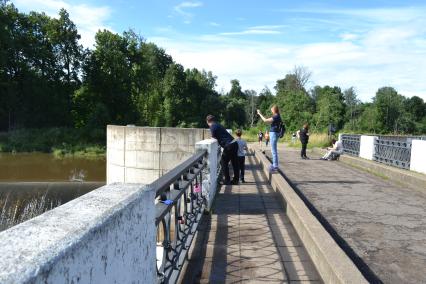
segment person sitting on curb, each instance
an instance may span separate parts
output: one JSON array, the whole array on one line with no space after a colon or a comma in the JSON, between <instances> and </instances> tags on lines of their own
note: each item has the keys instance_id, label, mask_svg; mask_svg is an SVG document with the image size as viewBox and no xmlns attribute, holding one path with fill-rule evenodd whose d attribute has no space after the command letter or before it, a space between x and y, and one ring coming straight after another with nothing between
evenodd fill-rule
<instances>
[{"instance_id":1,"label":"person sitting on curb","mask_svg":"<svg viewBox=\"0 0 426 284\"><path fill-rule=\"evenodd\" d=\"M328 147L327 150L328 150L326 154L320 159L322 160L333 160L338 157L343 153L343 145L341 141L337 141L334 139L332 139L332 143L333 147Z\"/></svg>"},{"instance_id":2,"label":"person sitting on curb","mask_svg":"<svg viewBox=\"0 0 426 284\"><path fill-rule=\"evenodd\" d=\"M239 178L238 155L238 144L234 138L223 126L216 122L216 118L212 115L208 115L206 118L206 121L210 129L212 138L217 139L218 143L223 149L222 158L221 162L224 175L224 184L227 185L231 184L229 170L229 162L231 161L233 169L234 177L232 181L232 184L237 185L239 184Z\"/></svg>"}]
</instances>

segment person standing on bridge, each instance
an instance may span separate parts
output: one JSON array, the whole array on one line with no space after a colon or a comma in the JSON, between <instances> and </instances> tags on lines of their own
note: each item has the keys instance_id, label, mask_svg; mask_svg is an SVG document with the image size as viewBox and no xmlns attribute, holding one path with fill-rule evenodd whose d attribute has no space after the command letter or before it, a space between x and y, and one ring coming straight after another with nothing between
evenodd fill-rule
<instances>
[{"instance_id":1,"label":"person standing on bridge","mask_svg":"<svg viewBox=\"0 0 426 284\"><path fill-rule=\"evenodd\" d=\"M272 159L273 162L270 168L270 172L274 172L278 170L278 160L277 143L279 138L280 132L280 127L282 123L282 120L280 114L279 109L276 105L272 105L271 111L273 115L269 118L265 118L261 113L259 109L257 111L258 114L265 123L267 123L271 124L270 130L269 132L271 149Z\"/></svg>"},{"instance_id":2,"label":"person standing on bridge","mask_svg":"<svg viewBox=\"0 0 426 284\"><path fill-rule=\"evenodd\" d=\"M233 169L234 176L232 182L235 185L239 184L239 177L238 154L238 143L233 137L223 126L216 122L216 118L212 115L208 115L206 118L206 121L210 129L212 138L216 139L221 147L223 148L222 158L221 162L225 180L224 183L225 185L231 184L229 169L229 162L231 161Z\"/></svg>"},{"instance_id":3,"label":"person standing on bridge","mask_svg":"<svg viewBox=\"0 0 426 284\"><path fill-rule=\"evenodd\" d=\"M245 171L245 158L246 152L248 149L246 141L241 138L242 134L242 130L241 129L237 129L236 133L237 137L236 141L237 141L239 147L238 150L238 158L240 174L241 182L244 183L245 183L244 175Z\"/></svg>"},{"instance_id":4,"label":"person standing on bridge","mask_svg":"<svg viewBox=\"0 0 426 284\"><path fill-rule=\"evenodd\" d=\"M309 141L309 125L306 123L305 123L302 128L297 132L297 136L298 136L300 140L302 145L301 154L301 158L304 159L309 159L306 154L307 145Z\"/></svg>"}]
</instances>

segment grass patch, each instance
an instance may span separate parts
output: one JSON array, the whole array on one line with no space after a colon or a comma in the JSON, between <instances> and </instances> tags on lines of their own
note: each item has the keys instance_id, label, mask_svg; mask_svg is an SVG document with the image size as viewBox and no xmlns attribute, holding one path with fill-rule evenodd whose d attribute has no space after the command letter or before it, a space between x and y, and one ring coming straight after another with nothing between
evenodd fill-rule
<instances>
[{"instance_id":1,"label":"grass patch","mask_svg":"<svg viewBox=\"0 0 426 284\"><path fill-rule=\"evenodd\" d=\"M326 133L311 133L308 145L308 148L311 149L316 147L321 148L327 147L331 145L331 141ZM270 128L264 126L262 127L254 127L249 129L243 130L242 138L248 142L257 142L258 140L257 135L260 129L264 132ZM285 143L292 147L296 148L300 148L301 146L300 140L296 138L296 141L292 142L292 133L287 132L283 138L279 139L278 143Z\"/></svg>"}]
</instances>

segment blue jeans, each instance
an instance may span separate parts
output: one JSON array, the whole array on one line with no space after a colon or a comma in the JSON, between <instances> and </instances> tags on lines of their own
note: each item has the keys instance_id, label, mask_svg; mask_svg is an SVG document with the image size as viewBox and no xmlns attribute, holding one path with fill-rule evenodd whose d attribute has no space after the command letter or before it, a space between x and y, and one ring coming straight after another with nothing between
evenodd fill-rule
<instances>
[{"instance_id":1,"label":"blue jeans","mask_svg":"<svg viewBox=\"0 0 426 284\"><path fill-rule=\"evenodd\" d=\"M270 143L271 147L272 159L273 163L272 164L273 168L278 168L278 157L277 148L277 144L279 137L277 132L270 132Z\"/></svg>"}]
</instances>

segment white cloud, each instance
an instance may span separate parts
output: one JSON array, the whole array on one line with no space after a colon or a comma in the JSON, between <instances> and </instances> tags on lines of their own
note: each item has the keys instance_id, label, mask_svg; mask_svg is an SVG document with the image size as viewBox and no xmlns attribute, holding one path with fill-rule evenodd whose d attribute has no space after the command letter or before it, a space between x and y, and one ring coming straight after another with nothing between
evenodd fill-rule
<instances>
[{"instance_id":1,"label":"white cloud","mask_svg":"<svg viewBox=\"0 0 426 284\"><path fill-rule=\"evenodd\" d=\"M393 86L402 94L409 96L417 95L426 100L426 18L426 7L410 7L404 8L345 10L321 10L303 11L307 13L325 14L316 18L304 14L302 21L309 21L306 29L299 29L301 18L294 17L290 27L286 25L262 25L249 27L245 30L193 37L179 37L186 40L181 40L171 36L167 39L155 41L167 50L176 61L188 67L210 70L218 77L218 89L229 89L229 80L236 78L240 80L244 89L254 89L259 91L266 85L272 88L277 80L284 77L296 65L305 65L313 72L312 85L337 85L344 89L355 85L362 100L367 101L374 96L378 88L385 86ZM297 42L285 37L279 41L273 41L267 35L279 34L284 29L291 30L297 29L298 36L305 38L305 42ZM324 40L310 40L310 35L318 31L315 25L320 25L321 32L326 31L335 36L324 36ZM249 34L266 36L255 39L246 40L242 37L232 37ZM339 23L337 28L335 23Z\"/></svg>"},{"instance_id":2,"label":"white cloud","mask_svg":"<svg viewBox=\"0 0 426 284\"><path fill-rule=\"evenodd\" d=\"M99 29L105 29L112 30L112 28L108 26L107 22L111 14L111 9L107 6L95 6L84 4L74 5L71 1L51 0L15 0L14 3L20 10L29 11L45 12L48 16L57 17L60 9L65 8L70 15L71 20L75 23L81 36L80 42L86 47L92 47L95 42L94 36Z\"/></svg>"},{"instance_id":3,"label":"white cloud","mask_svg":"<svg viewBox=\"0 0 426 284\"><path fill-rule=\"evenodd\" d=\"M178 14L182 16L184 19L184 23L186 24L190 24L194 15L186 10L196 8L203 6L203 3L199 1L184 1L174 7L174 11Z\"/></svg>"},{"instance_id":4,"label":"white cloud","mask_svg":"<svg viewBox=\"0 0 426 284\"><path fill-rule=\"evenodd\" d=\"M352 33L344 33L340 35L340 38L345 41L352 41L357 39L360 37L356 34Z\"/></svg>"},{"instance_id":5,"label":"white cloud","mask_svg":"<svg viewBox=\"0 0 426 284\"><path fill-rule=\"evenodd\" d=\"M227 32L219 33L219 35L227 36L242 35L259 35L276 34L280 34L280 32L275 30L256 29L249 29L241 31L237 32Z\"/></svg>"},{"instance_id":6,"label":"white cloud","mask_svg":"<svg viewBox=\"0 0 426 284\"><path fill-rule=\"evenodd\" d=\"M360 97L363 101L367 101L373 97L378 88L385 86L393 86L401 93L407 96L417 95L426 99L426 56L426 42L421 29L412 32L404 26L401 30L396 30L394 26L386 28L381 26L364 33L357 34L357 38L350 36L353 40L349 41L344 38L339 41L293 44L256 40L249 41L220 35L209 35L183 40L154 38L150 39L166 49L176 61L188 68L194 67L213 71L218 77L218 90L222 89L229 90L229 81L235 78L239 79L244 89L254 89L259 91L266 85L272 88L275 84L276 80L282 78L297 65L307 66L313 72L312 85L337 85L344 89L354 85L357 89Z\"/></svg>"},{"instance_id":7,"label":"white cloud","mask_svg":"<svg viewBox=\"0 0 426 284\"><path fill-rule=\"evenodd\" d=\"M260 26L256 26L250 27L244 30L236 32L224 32L218 34L220 35L225 36L229 36L250 35L266 35L279 34L281 33L280 29L286 27L285 25L262 25Z\"/></svg>"},{"instance_id":8,"label":"white cloud","mask_svg":"<svg viewBox=\"0 0 426 284\"><path fill-rule=\"evenodd\" d=\"M210 22L209 25L215 27L217 27L222 26L218 23L214 22Z\"/></svg>"}]
</instances>

